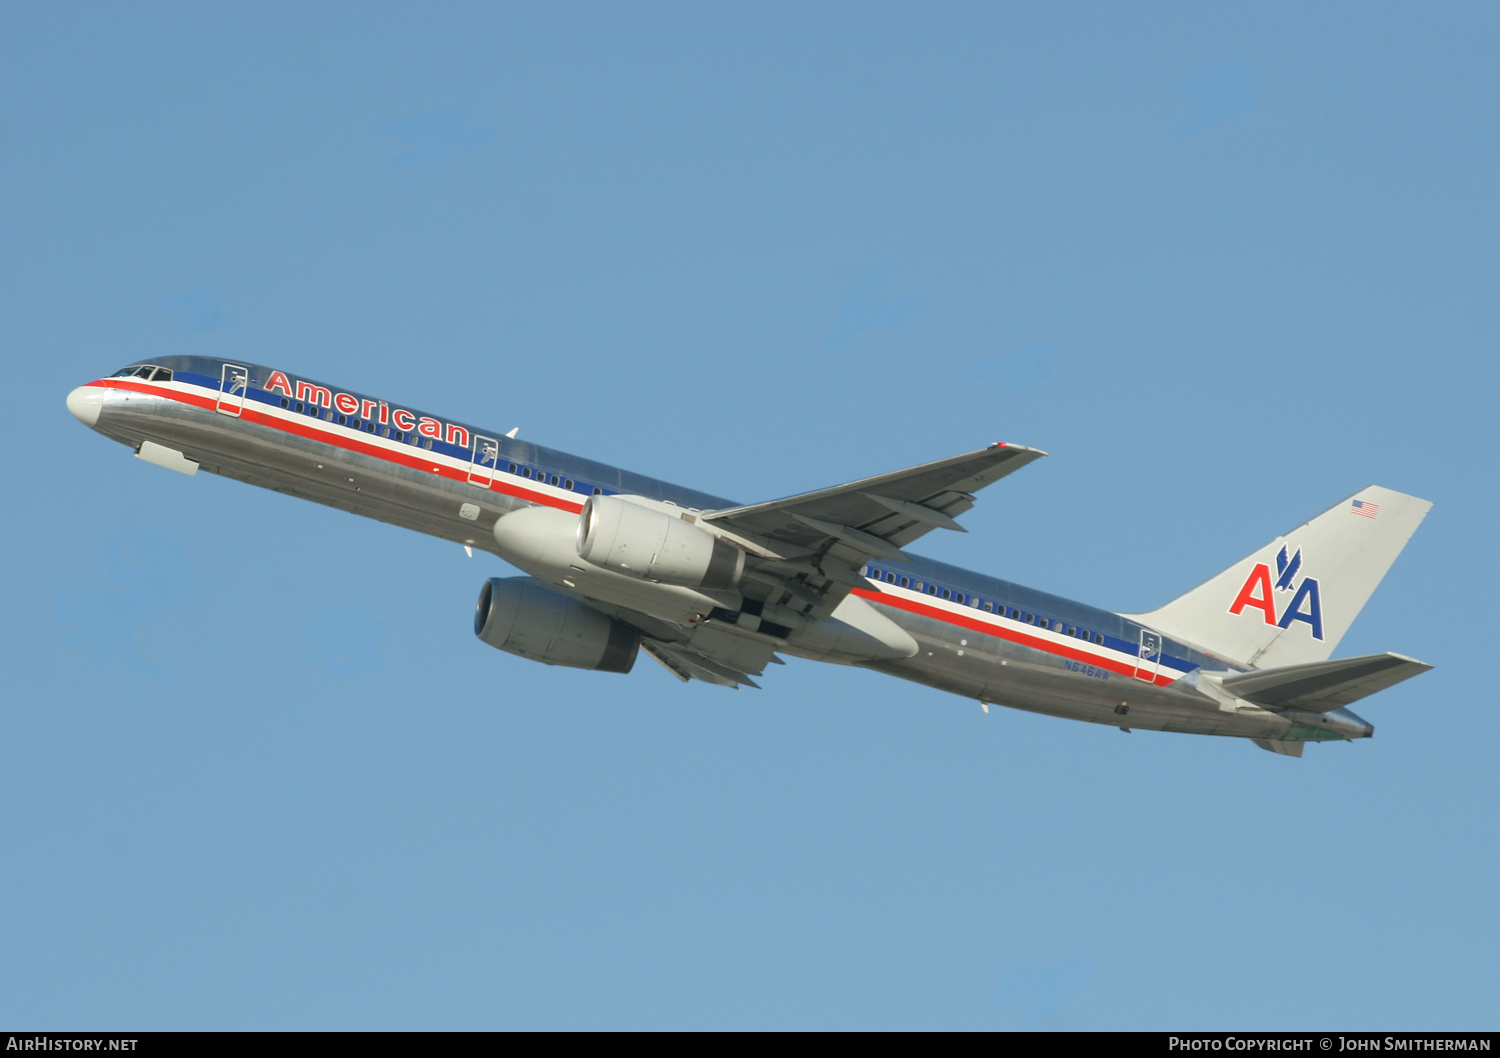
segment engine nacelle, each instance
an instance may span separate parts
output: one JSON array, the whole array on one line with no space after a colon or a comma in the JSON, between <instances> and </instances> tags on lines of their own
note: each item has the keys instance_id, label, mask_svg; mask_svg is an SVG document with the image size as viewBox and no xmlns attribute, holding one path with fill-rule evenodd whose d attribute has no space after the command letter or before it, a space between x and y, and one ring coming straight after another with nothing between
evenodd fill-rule
<instances>
[{"instance_id":1,"label":"engine nacelle","mask_svg":"<svg viewBox=\"0 0 1500 1058\"><path fill-rule=\"evenodd\" d=\"M724 590L736 586L745 567L744 551L677 516L609 496L593 496L585 503L578 526L577 554L588 563L620 573L685 587Z\"/></svg>"},{"instance_id":2,"label":"engine nacelle","mask_svg":"<svg viewBox=\"0 0 1500 1058\"><path fill-rule=\"evenodd\" d=\"M598 671L628 673L634 665L641 637L627 626L579 602L548 590L527 578L492 578L483 585L475 613L475 633L483 642L510 653L549 664Z\"/></svg>"}]
</instances>

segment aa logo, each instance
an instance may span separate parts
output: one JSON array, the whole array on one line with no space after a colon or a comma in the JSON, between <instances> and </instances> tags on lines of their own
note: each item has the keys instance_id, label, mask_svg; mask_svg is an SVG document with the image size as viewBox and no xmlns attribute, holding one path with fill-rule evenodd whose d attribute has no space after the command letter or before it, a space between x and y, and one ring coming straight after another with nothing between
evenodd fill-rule
<instances>
[{"instance_id":1,"label":"aa logo","mask_svg":"<svg viewBox=\"0 0 1500 1058\"><path fill-rule=\"evenodd\" d=\"M1284 545L1277 557L1277 577L1273 585L1269 565L1260 562L1254 566L1230 608L1230 614L1239 615L1247 609L1260 610L1266 624L1287 630L1294 621L1305 622L1310 628L1314 639L1323 640L1323 629L1319 583L1315 578L1304 578L1299 585L1293 585L1303 563L1300 548L1289 559L1287 549ZM1278 618L1276 592L1291 592L1289 600Z\"/></svg>"}]
</instances>

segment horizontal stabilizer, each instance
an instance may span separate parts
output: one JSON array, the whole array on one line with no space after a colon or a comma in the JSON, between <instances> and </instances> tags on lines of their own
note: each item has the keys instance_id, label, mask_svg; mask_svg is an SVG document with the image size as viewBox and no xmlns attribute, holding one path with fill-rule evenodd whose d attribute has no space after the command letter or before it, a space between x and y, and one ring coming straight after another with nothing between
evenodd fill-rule
<instances>
[{"instance_id":1,"label":"horizontal stabilizer","mask_svg":"<svg viewBox=\"0 0 1500 1058\"><path fill-rule=\"evenodd\" d=\"M1342 707L1428 670L1433 666L1393 653L1308 663L1244 673L1223 678L1222 688L1241 698L1272 708L1292 708L1312 712L1325 712Z\"/></svg>"},{"instance_id":2,"label":"horizontal stabilizer","mask_svg":"<svg viewBox=\"0 0 1500 1058\"><path fill-rule=\"evenodd\" d=\"M1285 741L1261 739L1252 739L1255 745L1270 752L1300 758L1303 753L1304 742L1298 741Z\"/></svg>"}]
</instances>

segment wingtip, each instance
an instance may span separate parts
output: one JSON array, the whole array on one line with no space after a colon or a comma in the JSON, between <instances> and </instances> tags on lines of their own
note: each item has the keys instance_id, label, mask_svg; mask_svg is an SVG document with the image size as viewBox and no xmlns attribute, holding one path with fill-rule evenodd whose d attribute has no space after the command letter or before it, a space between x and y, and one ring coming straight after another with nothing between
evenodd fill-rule
<instances>
[{"instance_id":1,"label":"wingtip","mask_svg":"<svg viewBox=\"0 0 1500 1058\"><path fill-rule=\"evenodd\" d=\"M1005 442L997 442L992 444L991 448L996 449L1008 449L1023 453L1028 453L1038 457L1044 457L1050 455L1048 452L1031 446Z\"/></svg>"}]
</instances>

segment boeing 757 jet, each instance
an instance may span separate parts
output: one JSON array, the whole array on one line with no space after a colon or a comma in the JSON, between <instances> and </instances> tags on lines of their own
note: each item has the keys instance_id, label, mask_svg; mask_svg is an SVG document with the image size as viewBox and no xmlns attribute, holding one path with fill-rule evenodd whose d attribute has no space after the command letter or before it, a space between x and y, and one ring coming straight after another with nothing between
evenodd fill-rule
<instances>
[{"instance_id":1,"label":"boeing 757 jet","mask_svg":"<svg viewBox=\"0 0 1500 1058\"><path fill-rule=\"evenodd\" d=\"M1364 488L1153 612L1119 614L917 556L908 547L931 530L957 530L979 491L1046 454L1032 447L1003 443L914 467L782 499L742 504L264 366L197 357L170 357L130 366L71 391L66 406L84 424L134 450L141 460L190 475L201 469L495 553L530 576L489 579L480 589L474 628L481 642L535 662L627 674L643 652L679 679L750 687L781 654L872 669L990 704L1121 727L1247 738L1273 752L1299 757L1306 742L1368 737L1374 728L1347 706L1431 667L1395 653L1332 660L1334 649L1429 509L1430 502L1377 486Z\"/></svg>"}]
</instances>

